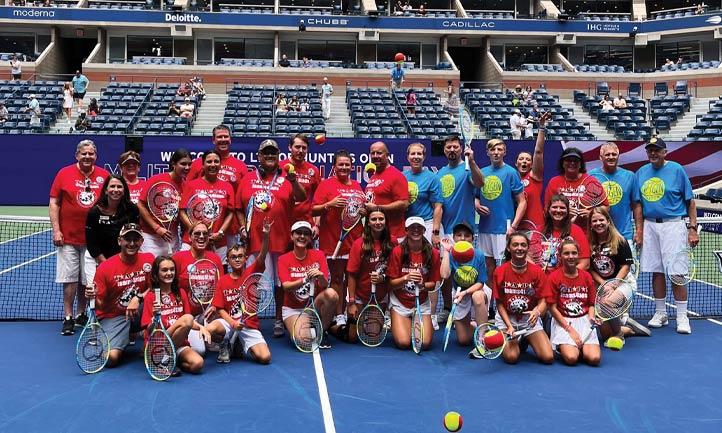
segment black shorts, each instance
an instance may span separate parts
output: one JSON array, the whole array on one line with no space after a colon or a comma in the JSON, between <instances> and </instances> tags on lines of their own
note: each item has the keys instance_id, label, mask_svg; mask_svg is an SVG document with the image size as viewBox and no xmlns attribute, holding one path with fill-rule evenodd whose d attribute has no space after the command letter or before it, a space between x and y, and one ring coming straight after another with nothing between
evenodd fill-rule
<instances>
[{"instance_id":1,"label":"black shorts","mask_svg":"<svg viewBox=\"0 0 722 433\"><path fill-rule=\"evenodd\" d=\"M12 74L12 78L15 80L20 80L22 77L22 73L17 73L19 74Z\"/></svg>"},{"instance_id":2,"label":"black shorts","mask_svg":"<svg viewBox=\"0 0 722 433\"><path fill-rule=\"evenodd\" d=\"M86 93L87 92L75 92L73 96L74 99L83 99Z\"/></svg>"}]
</instances>

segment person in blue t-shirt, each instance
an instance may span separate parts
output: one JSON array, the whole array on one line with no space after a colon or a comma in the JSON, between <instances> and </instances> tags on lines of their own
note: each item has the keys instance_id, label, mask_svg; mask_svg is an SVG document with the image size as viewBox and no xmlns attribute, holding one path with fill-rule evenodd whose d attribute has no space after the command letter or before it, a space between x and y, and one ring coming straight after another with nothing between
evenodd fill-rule
<instances>
[{"instance_id":1,"label":"person in blue t-shirt","mask_svg":"<svg viewBox=\"0 0 722 433\"><path fill-rule=\"evenodd\" d=\"M76 74L72 79L73 91L73 97L77 104L79 110L83 108L83 104L82 104L89 82L88 78L82 74L81 74L80 70L76 70Z\"/></svg>"},{"instance_id":2,"label":"person in blue t-shirt","mask_svg":"<svg viewBox=\"0 0 722 433\"><path fill-rule=\"evenodd\" d=\"M683 167L676 162L666 161L667 149L666 143L661 138L653 137L647 143L645 147L650 163L640 168L635 175L638 187L638 194L634 212L640 212L644 220L642 228L634 234L634 241L639 245L643 245L640 262L642 272L652 272L653 293L655 300L655 313L647 325L652 328L659 328L668 324L668 318L665 305L666 291L665 265L673 255L688 246L694 248L700 240L697 231L697 212L691 183ZM688 290L686 286L672 284L677 313L677 333L690 334L691 329L687 315ZM688 222L684 222L686 217L690 218Z\"/></svg>"},{"instance_id":3,"label":"person in blue t-shirt","mask_svg":"<svg viewBox=\"0 0 722 433\"><path fill-rule=\"evenodd\" d=\"M390 82L393 88L401 88L404 80L405 71L402 67L402 62L397 62L394 68L392 68L390 72L391 78Z\"/></svg>"},{"instance_id":4,"label":"person in blue t-shirt","mask_svg":"<svg viewBox=\"0 0 722 433\"><path fill-rule=\"evenodd\" d=\"M485 255L487 274L487 280L491 281L496 265L502 260L506 246L506 236L516 231L525 214L527 205L522 182L516 169L504 163L503 159L506 154L506 146L503 140L497 139L492 139L487 142L487 154L490 158L492 164L481 169L484 179L484 187L476 191L475 208L480 216L478 226L479 237L477 246Z\"/></svg>"}]
</instances>

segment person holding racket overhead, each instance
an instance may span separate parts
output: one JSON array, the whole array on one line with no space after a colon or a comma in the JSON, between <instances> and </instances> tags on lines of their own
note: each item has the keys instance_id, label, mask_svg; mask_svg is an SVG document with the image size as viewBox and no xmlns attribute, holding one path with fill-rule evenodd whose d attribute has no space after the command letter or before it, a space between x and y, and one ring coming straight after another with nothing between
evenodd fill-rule
<instances>
[{"instance_id":1,"label":"person holding racket overhead","mask_svg":"<svg viewBox=\"0 0 722 433\"><path fill-rule=\"evenodd\" d=\"M700 240L697 231L697 214L693 191L689 177L682 166L675 162L666 160L667 152L667 144L661 139L653 136L645 146L649 163L640 168L635 175L639 189L634 193L635 211L642 215L644 220L641 233L638 226L634 239L638 246L643 246L640 259L642 272L653 272L652 280L655 302L655 314L647 325L652 328L658 328L668 324L665 301L666 293L665 266L676 253L687 247L695 248ZM672 287L677 313L677 333L690 334L691 330L687 314L688 291L686 286L672 283Z\"/></svg>"},{"instance_id":2,"label":"person holding racket overhead","mask_svg":"<svg viewBox=\"0 0 722 433\"><path fill-rule=\"evenodd\" d=\"M409 205L409 197L408 182L402 173L390 164L388 148L385 143L378 141L370 145L370 160L376 166L376 170L369 180L365 190L367 201L367 208L379 207L386 213L391 234L401 239L405 236L404 225L405 212Z\"/></svg>"},{"instance_id":3,"label":"person holding racket overhead","mask_svg":"<svg viewBox=\"0 0 722 433\"><path fill-rule=\"evenodd\" d=\"M226 255L227 242L226 231L230 229L235 209L235 199L232 185L228 182L221 180L218 176L221 165L221 156L216 150L208 150L203 155L203 172L201 177L185 183L181 200L180 219L183 235L183 245L181 249L189 249L190 239L188 235L190 226L197 222L204 222L209 230L209 236L207 248L222 257Z\"/></svg>"},{"instance_id":4,"label":"person holding racket overhead","mask_svg":"<svg viewBox=\"0 0 722 433\"><path fill-rule=\"evenodd\" d=\"M585 363L592 366L598 366L602 357L596 332L591 333L585 342L581 339L588 334L590 326L597 321L594 311L594 305L597 288L590 274L586 271L578 267L579 246L574 239L564 239L560 246L560 259L563 265L548 276L545 290L548 296L547 300L553 318L551 328L551 345L556 347L566 365L576 365L579 360L580 353Z\"/></svg>"},{"instance_id":5,"label":"person holding racket overhead","mask_svg":"<svg viewBox=\"0 0 722 433\"><path fill-rule=\"evenodd\" d=\"M140 155L134 151L126 151L120 155L118 162L118 166L121 172L121 175L128 185L130 201L135 204L137 204L142 191L145 186L146 180L138 178L141 161Z\"/></svg>"},{"instance_id":6,"label":"person holding racket overhead","mask_svg":"<svg viewBox=\"0 0 722 433\"><path fill-rule=\"evenodd\" d=\"M309 296L314 295L314 304L319 314L324 335L319 347L325 349L331 347L327 335L327 331L332 321L339 298L337 293L328 286L328 268L325 254L321 251L309 248L312 241L312 227L307 221L297 221L291 228L291 239L293 246L292 250L278 258L278 271L284 294L283 305L282 309L284 322L287 329L293 330L296 319L306 306ZM293 342L293 332L291 332L291 341ZM312 286L315 293L310 293ZM310 284L312 279L315 284Z\"/></svg>"},{"instance_id":7,"label":"person holding racket overhead","mask_svg":"<svg viewBox=\"0 0 722 433\"><path fill-rule=\"evenodd\" d=\"M157 174L148 179L139 199L138 203L141 219L141 225L145 240L142 247L142 252L149 252L156 256L166 254L170 251L178 250L178 213L185 180L191 165L191 154L185 149L181 148L174 152L170 160L170 172Z\"/></svg>"},{"instance_id":8,"label":"person holding racket overhead","mask_svg":"<svg viewBox=\"0 0 722 433\"><path fill-rule=\"evenodd\" d=\"M232 272L220 278L212 303L220 317L209 324L208 329L215 341L221 344L217 360L218 363L230 363L230 354L236 351L231 346L234 342L238 342L243 353L250 357L259 364L269 364L271 360L271 353L265 340L260 331L260 322L258 316L245 317L243 309L238 306L242 295L241 291L248 277L265 271L265 257L268 251L270 234L274 222L266 217L263 222L263 236L261 248L257 259L250 267L245 267L247 257L245 244L240 243L230 247L227 253L227 260Z\"/></svg>"},{"instance_id":9,"label":"person holding racket overhead","mask_svg":"<svg viewBox=\"0 0 722 433\"><path fill-rule=\"evenodd\" d=\"M51 186L49 204L49 216L52 229L53 244L58 248L56 278L56 282L63 285L64 318L61 335L73 335L75 326L84 326L87 321L85 313L86 301L82 290L78 291L78 283L83 287L92 283L84 279L84 256L86 251L85 222L90 209L96 202L100 194L102 186L109 173L101 167L96 166L97 150L93 140L82 140L77 145L75 154L76 162L59 170ZM73 307L77 295L77 316L73 314Z\"/></svg>"},{"instance_id":10,"label":"person holding racket overhead","mask_svg":"<svg viewBox=\"0 0 722 433\"><path fill-rule=\"evenodd\" d=\"M498 311L495 320L495 325L502 331L513 337L515 331L529 331L523 337L531 345L538 360L545 365L553 363L554 356L550 341L542 326L542 318L547 310L546 276L539 266L526 260L529 248L529 242L524 232L516 231L507 237L505 256L505 261L495 270L493 278L493 292ZM506 363L517 364L522 351L518 339L510 338L502 354Z\"/></svg>"},{"instance_id":11,"label":"person holding racket overhead","mask_svg":"<svg viewBox=\"0 0 722 433\"><path fill-rule=\"evenodd\" d=\"M175 347L178 367L183 371L195 374L200 373L204 365L204 358L191 347L188 338L189 333L193 330L199 333L205 342L210 343L211 336L208 330L201 324L196 321L190 311L189 298L186 292L180 289L177 276L175 263L171 257L161 255L154 260L150 276L152 287L160 289L161 299L156 299L154 291L150 290L146 296L142 313L141 326L146 329L151 323L155 314L159 312L161 320Z\"/></svg>"},{"instance_id":12,"label":"person holding racket overhead","mask_svg":"<svg viewBox=\"0 0 722 433\"><path fill-rule=\"evenodd\" d=\"M548 274L561 266L560 253L559 247L562 241L567 238L571 238L575 240L578 246L577 265L580 269L589 270L590 254L589 244L583 229L576 224L572 224L572 216L569 201L563 194L556 194L551 197L544 216L544 224L542 233L545 237L548 244L544 246L549 249L549 261L543 264L544 271Z\"/></svg>"},{"instance_id":13,"label":"person holding racket overhead","mask_svg":"<svg viewBox=\"0 0 722 433\"><path fill-rule=\"evenodd\" d=\"M351 247L355 240L360 237L364 226L358 222L366 215L365 198L361 185L350 177L352 166L351 155L345 150L338 150L334 157L334 176L321 181L315 194L313 204L313 215L318 218L318 224L315 229L315 233L319 233L319 249L326 254L330 274L330 286L338 295L340 302L336 305L335 320L335 326L343 326L347 324L344 312L344 301L346 297L345 273ZM341 244L337 251L337 245ZM318 229L323 226L323 230Z\"/></svg>"},{"instance_id":14,"label":"person holding racket overhead","mask_svg":"<svg viewBox=\"0 0 722 433\"><path fill-rule=\"evenodd\" d=\"M422 317L423 337L422 347L426 350L430 348L434 335L431 317L430 300L427 292L434 289L441 280L439 251L433 248L430 242L424 237L425 223L421 217L411 217L406 220L406 235L403 241L392 250L387 271L388 287L391 291L390 295L391 319L391 329L394 342L399 349L405 350L411 347L412 314L415 307L415 294L417 287Z\"/></svg>"},{"instance_id":15,"label":"person holding racket overhead","mask_svg":"<svg viewBox=\"0 0 722 433\"><path fill-rule=\"evenodd\" d=\"M120 248L120 253L109 258L98 266L93 285L86 288L85 293L86 297L95 299L97 317L110 340L110 353L107 366L114 367L121 361L123 352L129 343L130 333L136 331L133 324L140 322L140 306L150 287L150 275L154 258L152 254L139 251L143 241L140 224L128 223L121 228L117 241Z\"/></svg>"},{"instance_id":16,"label":"person holding racket overhead","mask_svg":"<svg viewBox=\"0 0 722 433\"><path fill-rule=\"evenodd\" d=\"M538 230L543 226L544 216L544 207L542 203L544 164L544 148L546 131L545 125L551 118L551 112L544 112L538 117L539 129L533 153L523 151L518 154L515 163L516 168L521 178L524 189L527 205L522 222L516 228L521 231Z\"/></svg>"}]
</instances>

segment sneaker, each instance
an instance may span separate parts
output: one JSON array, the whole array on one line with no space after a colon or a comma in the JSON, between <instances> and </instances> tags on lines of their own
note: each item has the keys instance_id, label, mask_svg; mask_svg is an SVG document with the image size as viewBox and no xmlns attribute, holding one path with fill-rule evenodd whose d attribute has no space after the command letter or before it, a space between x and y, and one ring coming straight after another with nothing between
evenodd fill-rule
<instances>
[{"instance_id":1,"label":"sneaker","mask_svg":"<svg viewBox=\"0 0 722 433\"><path fill-rule=\"evenodd\" d=\"M229 347L228 343L224 343L222 344L221 344L217 359L217 363L229 363L230 361L230 354Z\"/></svg>"},{"instance_id":2,"label":"sneaker","mask_svg":"<svg viewBox=\"0 0 722 433\"><path fill-rule=\"evenodd\" d=\"M134 346L136 343L137 333L134 332L130 334L129 339L128 345L130 346Z\"/></svg>"},{"instance_id":3,"label":"sneaker","mask_svg":"<svg viewBox=\"0 0 722 433\"><path fill-rule=\"evenodd\" d=\"M474 359L483 359L483 357L476 347L474 347L468 354L469 358Z\"/></svg>"},{"instance_id":4,"label":"sneaker","mask_svg":"<svg viewBox=\"0 0 722 433\"><path fill-rule=\"evenodd\" d=\"M274 322L273 333L273 338L280 338L284 336L284 324L282 320L277 320Z\"/></svg>"},{"instance_id":5,"label":"sneaker","mask_svg":"<svg viewBox=\"0 0 722 433\"><path fill-rule=\"evenodd\" d=\"M444 308L438 315L437 319L438 323L443 323L445 324L449 316L450 312L448 309Z\"/></svg>"},{"instance_id":6,"label":"sneaker","mask_svg":"<svg viewBox=\"0 0 722 433\"><path fill-rule=\"evenodd\" d=\"M88 316L84 313L80 313L74 319L76 328L77 327L83 327L87 324L88 320Z\"/></svg>"},{"instance_id":7,"label":"sneaker","mask_svg":"<svg viewBox=\"0 0 722 433\"><path fill-rule=\"evenodd\" d=\"M347 323L346 318L344 314L340 314L336 316L335 315L335 319L336 325L341 326L346 325Z\"/></svg>"},{"instance_id":8,"label":"sneaker","mask_svg":"<svg viewBox=\"0 0 722 433\"><path fill-rule=\"evenodd\" d=\"M439 330L439 326L438 322L437 315L431 315L431 319L433 328L435 331L438 330Z\"/></svg>"},{"instance_id":9,"label":"sneaker","mask_svg":"<svg viewBox=\"0 0 722 433\"><path fill-rule=\"evenodd\" d=\"M677 333L684 334L691 334L691 329L689 321L689 318L685 315L681 316L677 316Z\"/></svg>"},{"instance_id":10,"label":"sneaker","mask_svg":"<svg viewBox=\"0 0 722 433\"><path fill-rule=\"evenodd\" d=\"M630 317L626 321L625 325L632 330L635 336L644 336L648 337L651 336L651 331L646 327L642 325L635 320Z\"/></svg>"},{"instance_id":11,"label":"sneaker","mask_svg":"<svg viewBox=\"0 0 722 433\"><path fill-rule=\"evenodd\" d=\"M666 312L662 312L657 311L654 314L652 319L647 323L650 328L659 328L668 325L668 317Z\"/></svg>"},{"instance_id":12,"label":"sneaker","mask_svg":"<svg viewBox=\"0 0 722 433\"><path fill-rule=\"evenodd\" d=\"M321 343L319 344L319 348L322 349L330 349L331 345L327 331L324 331Z\"/></svg>"},{"instance_id":13,"label":"sneaker","mask_svg":"<svg viewBox=\"0 0 722 433\"><path fill-rule=\"evenodd\" d=\"M75 331L74 330L74 325L75 327L74 319L68 315L63 322L62 331L61 330L61 335L68 336L73 335Z\"/></svg>"}]
</instances>

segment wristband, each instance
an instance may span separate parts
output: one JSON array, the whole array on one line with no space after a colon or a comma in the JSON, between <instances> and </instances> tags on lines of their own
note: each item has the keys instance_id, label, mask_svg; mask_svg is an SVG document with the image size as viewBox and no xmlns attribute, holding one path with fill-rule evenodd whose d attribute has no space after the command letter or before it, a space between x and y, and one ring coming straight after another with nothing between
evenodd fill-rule
<instances>
[{"instance_id":1,"label":"wristband","mask_svg":"<svg viewBox=\"0 0 722 433\"><path fill-rule=\"evenodd\" d=\"M157 224L153 227L153 231L157 233L158 231L161 227L161 226Z\"/></svg>"},{"instance_id":2,"label":"wristband","mask_svg":"<svg viewBox=\"0 0 722 433\"><path fill-rule=\"evenodd\" d=\"M217 232L220 236L224 236L224 234L225 234L223 230L218 230L218 232Z\"/></svg>"},{"instance_id":3,"label":"wristband","mask_svg":"<svg viewBox=\"0 0 722 433\"><path fill-rule=\"evenodd\" d=\"M566 331L569 331L567 330L571 327L570 323L568 323L562 328Z\"/></svg>"},{"instance_id":4,"label":"wristband","mask_svg":"<svg viewBox=\"0 0 722 433\"><path fill-rule=\"evenodd\" d=\"M436 229L432 230L432 235L438 235L436 236L440 235L440 231L439 229Z\"/></svg>"}]
</instances>

